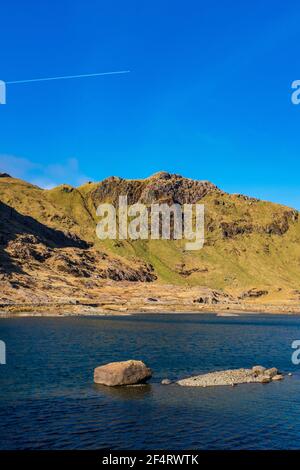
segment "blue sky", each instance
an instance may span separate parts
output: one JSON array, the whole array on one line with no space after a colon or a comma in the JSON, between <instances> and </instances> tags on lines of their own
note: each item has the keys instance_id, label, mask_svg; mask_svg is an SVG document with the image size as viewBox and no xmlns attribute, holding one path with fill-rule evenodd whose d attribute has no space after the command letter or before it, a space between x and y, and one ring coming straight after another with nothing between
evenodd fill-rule
<instances>
[{"instance_id":1,"label":"blue sky","mask_svg":"<svg viewBox=\"0 0 300 470\"><path fill-rule=\"evenodd\" d=\"M111 175L140 179L161 170L177 173L193 178L210 180L226 191L243 193L286 204L300 209L299 171L300 167L300 107L291 104L291 82L300 78L299 57L300 5L295 2L271 0L250 2L185 0L120 1L83 0L41 2L36 0L16 1L1 3L0 56L0 79L6 81L131 69L131 74L60 81L7 85L7 105L0 106L0 169L46 187L65 182L76 185L86 180L100 180Z\"/></svg>"}]
</instances>

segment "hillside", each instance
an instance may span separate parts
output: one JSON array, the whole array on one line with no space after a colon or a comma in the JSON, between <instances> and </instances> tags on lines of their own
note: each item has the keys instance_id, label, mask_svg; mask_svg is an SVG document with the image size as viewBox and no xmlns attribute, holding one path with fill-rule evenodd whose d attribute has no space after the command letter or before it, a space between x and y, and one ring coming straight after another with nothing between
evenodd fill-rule
<instances>
[{"instance_id":1,"label":"hillside","mask_svg":"<svg viewBox=\"0 0 300 470\"><path fill-rule=\"evenodd\" d=\"M241 301L291 304L298 305L300 294L300 222L297 210L237 194L226 194L210 182L193 180L162 172L143 180L127 180L115 177L111 177L98 183L89 183L76 188L64 184L51 190L45 190L4 174L0 174L0 250L1 302L26 302L70 299L94 303L100 302L107 290L119 289L126 284L126 293L141 289L143 299L149 291L167 293L170 299L175 291L181 296L195 291L194 304L198 292L208 292L208 304L214 296L237 299ZM183 241L169 240L118 240L100 241L96 236L95 228L98 220L96 209L99 204L105 202L117 203L119 195L127 194L129 204L140 202L149 205L154 202L179 203L193 203L200 202L205 205L205 243L203 249L196 251L185 251Z\"/></svg>"}]
</instances>

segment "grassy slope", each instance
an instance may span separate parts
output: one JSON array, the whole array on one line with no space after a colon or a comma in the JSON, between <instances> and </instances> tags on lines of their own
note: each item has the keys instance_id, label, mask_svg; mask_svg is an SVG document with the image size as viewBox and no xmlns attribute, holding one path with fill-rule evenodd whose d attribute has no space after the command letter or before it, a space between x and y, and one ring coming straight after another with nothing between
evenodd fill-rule
<instances>
[{"instance_id":1,"label":"grassy slope","mask_svg":"<svg viewBox=\"0 0 300 470\"><path fill-rule=\"evenodd\" d=\"M182 241L123 241L119 244L114 241L101 242L95 238L95 228L97 220L95 209L97 203L114 199L119 193L121 183L110 183L115 186L113 192L103 199L103 193L100 194L101 202L95 195L100 185L94 183L77 188L63 185L51 190L43 190L20 180L9 178L0 178L0 199L20 212L52 227L74 232L87 241L94 241L99 248L129 259L139 258L151 263L154 267L160 282L177 284L209 286L233 292L252 287L279 289L284 288L298 289L300 277L300 222L295 211L283 206L267 202L250 199L237 195L231 195L218 191L209 192L200 202L205 204L206 221L205 246L201 251L185 252ZM127 183L123 180L122 184L133 193L133 197L137 197L142 189L148 184L148 180ZM247 229L243 233L227 237L223 236L222 223L226 223ZM283 234L267 233L267 228L275 222L281 228L287 219L289 229ZM197 269L200 270L187 276L180 275L178 267L184 263L186 270Z\"/></svg>"}]
</instances>

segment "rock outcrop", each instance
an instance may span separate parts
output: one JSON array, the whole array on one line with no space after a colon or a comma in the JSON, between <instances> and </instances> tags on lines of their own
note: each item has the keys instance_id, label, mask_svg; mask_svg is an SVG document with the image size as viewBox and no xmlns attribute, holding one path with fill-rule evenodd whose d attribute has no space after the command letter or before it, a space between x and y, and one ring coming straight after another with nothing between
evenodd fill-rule
<instances>
[{"instance_id":1,"label":"rock outcrop","mask_svg":"<svg viewBox=\"0 0 300 470\"><path fill-rule=\"evenodd\" d=\"M134 360L128 360L130 361L115 362L111 363L95 368L94 373L94 383L100 384L108 386L118 386L131 385L143 383L150 379L152 375L152 371L142 361Z\"/></svg>"},{"instance_id":2,"label":"rock outcrop","mask_svg":"<svg viewBox=\"0 0 300 470\"><path fill-rule=\"evenodd\" d=\"M264 296L268 294L268 291L255 288L252 288L252 289L242 292L241 296L240 294L240 299L251 298L258 298Z\"/></svg>"},{"instance_id":3,"label":"rock outcrop","mask_svg":"<svg viewBox=\"0 0 300 470\"><path fill-rule=\"evenodd\" d=\"M232 301L233 299L231 296L221 291L209 290L207 288L206 293L204 289L204 293L192 301L195 303L204 304L205 304L212 305L210 304L226 303Z\"/></svg>"},{"instance_id":4,"label":"rock outcrop","mask_svg":"<svg viewBox=\"0 0 300 470\"><path fill-rule=\"evenodd\" d=\"M300 296L298 292L300 271L300 227L299 212L284 206L239 195L225 193L206 180L195 180L166 172L160 172L144 179L126 179L113 176L100 182L90 182L77 188L64 184L47 191L2 172L0 176L0 303L30 303L34 299L38 302L64 302L69 299L105 307L106 311L119 308L131 310L134 298L133 310L196 311L232 311L299 312ZM185 249L184 240L173 240L174 218L170 217L170 240L131 239L99 240L96 235L96 227L99 220L96 211L100 203L113 203L117 208L120 195L127 195L128 204L145 203L150 211L151 203L180 204L199 203L205 205L205 242L203 248L192 252ZM281 255L284 255L284 273ZM190 289L189 296L185 289Z\"/></svg>"}]
</instances>

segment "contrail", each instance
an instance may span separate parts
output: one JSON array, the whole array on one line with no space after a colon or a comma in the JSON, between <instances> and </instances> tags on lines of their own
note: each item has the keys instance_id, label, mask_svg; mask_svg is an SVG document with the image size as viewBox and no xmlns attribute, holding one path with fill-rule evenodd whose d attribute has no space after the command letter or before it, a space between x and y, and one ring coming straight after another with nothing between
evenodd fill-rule
<instances>
[{"instance_id":1,"label":"contrail","mask_svg":"<svg viewBox=\"0 0 300 470\"><path fill-rule=\"evenodd\" d=\"M46 81L69 79L81 78L92 77L108 75L125 74L130 73L130 70L124 70L120 71L115 71L98 73L88 74L75 75L65 76L52 77L42 78L29 79L25 80L11 81L5 83L7 84L17 84Z\"/></svg>"}]
</instances>

